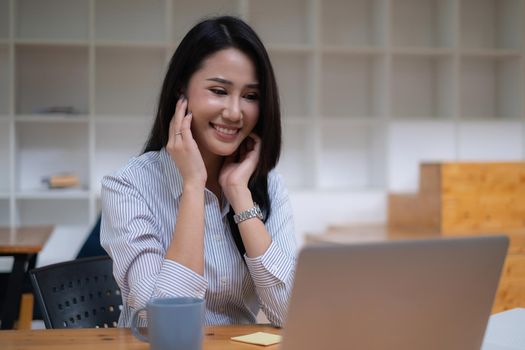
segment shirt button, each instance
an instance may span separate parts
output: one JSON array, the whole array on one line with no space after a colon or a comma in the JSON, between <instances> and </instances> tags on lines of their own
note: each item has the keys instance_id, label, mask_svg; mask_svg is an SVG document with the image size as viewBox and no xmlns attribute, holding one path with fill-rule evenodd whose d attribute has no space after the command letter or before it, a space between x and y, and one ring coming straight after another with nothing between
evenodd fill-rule
<instances>
[{"instance_id":1,"label":"shirt button","mask_svg":"<svg viewBox=\"0 0 525 350\"><path fill-rule=\"evenodd\" d=\"M220 280L222 285L226 285L228 281L227 277L221 277L221 278Z\"/></svg>"},{"instance_id":2,"label":"shirt button","mask_svg":"<svg viewBox=\"0 0 525 350\"><path fill-rule=\"evenodd\" d=\"M214 236L215 240L218 241L222 241L223 237L222 239L222 236L217 234L217 235Z\"/></svg>"},{"instance_id":3,"label":"shirt button","mask_svg":"<svg viewBox=\"0 0 525 350\"><path fill-rule=\"evenodd\" d=\"M277 271L277 265L272 265L270 271L274 273Z\"/></svg>"}]
</instances>

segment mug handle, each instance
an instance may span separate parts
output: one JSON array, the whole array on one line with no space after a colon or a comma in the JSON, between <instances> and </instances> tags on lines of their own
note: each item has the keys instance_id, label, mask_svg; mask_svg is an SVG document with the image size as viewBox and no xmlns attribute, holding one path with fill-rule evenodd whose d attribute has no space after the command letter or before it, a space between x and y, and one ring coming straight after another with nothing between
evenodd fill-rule
<instances>
[{"instance_id":1,"label":"mug handle","mask_svg":"<svg viewBox=\"0 0 525 350\"><path fill-rule=\"evenodd\" d=\"M149 340L147 336L140 332L139 328L137 326L137 322L140 311L141 312L146 310L146 306L134 312L131 323L131 329L133 336L134 336L141 341L145 342L149 342Z\"/></svg>"}]
</instances>

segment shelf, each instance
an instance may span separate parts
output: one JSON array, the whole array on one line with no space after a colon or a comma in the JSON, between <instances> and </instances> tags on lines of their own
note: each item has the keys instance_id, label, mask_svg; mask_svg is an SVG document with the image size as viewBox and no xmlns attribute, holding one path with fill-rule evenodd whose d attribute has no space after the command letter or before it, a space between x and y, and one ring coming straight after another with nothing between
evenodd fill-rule
<instances>
[{"instance_id":1,"label":"shelf","mask_svg":"<svg viewBox=\"0 0 525 350\"><path fill-rule=\"evenodd\" d=\"M129 115L95 115L94 118L95 123L99 125L103 125L107 124L109 125L122 124L128 124L142 126L151 126L154 121L156 114L142 115L137 115L139 114L131 116Z\"/></svg>"},{"instance_id":2,"label":"shelf","mask_svg":"<svg viewBox=\"0 0 525 350\"><path fill-rule=\"evenodd\" d=\"M270 55L280 93L283 129L282 157L278 167L292 192L318 194L375 193L375 212L383 204L386 191L417 190L419 162L449 160L525 160L525 0L201 0L0 0L0 165L0 224L88 225L101 209L100 190L103 176L113 173L142 151L155 117L159 95L169 59L183 36L197 22L211 16L228 14L243 17L258 32ZM40 182L43 177L70 171L80 176L81 188L61 191L49 190ZM74 114L43 113L59 109L71 107ZM325 205L327 197L320 196L320 204Z\"/></svg>"},{"instance_id":3,"label":"shelf","mask_svg":"<svg viewBox=\"0 0 525 350\"><path fill-rule=\"evenodd\" d=\"M89 123L89 115L65 114L38 114L36 115L15 115L15 122L20 123Z\"/></svg>"},{"instance_id":4,"label":"shelf","mask_svg":"<svg viewBox=\"0 0 525 350\"><path fill-rule=\"evenodd\" d=\"M434 57L442 57L451 56L455 53L453 49L445 48L421 47L396 47L392 49L392 54L399 56Z\"/></svg>"},{"instance_id":5,"label":"shelf","mask_svg":"<svg viewBox=\"0 0 525 350\"><path fill-rule=\"evenodd\" d=\"M434 47L438 48L454 46L454 0L394 0L392 3L392 41L394 46L421 47Z\"/></svg>"},{"instance_id":6,"label":"shelf","mask_svg":"<svg viewBox=\"0 0 525 350\"><path fill-rule=\"evenodd\" d=\"M89 199L89 191L80 189L35 189L33 190L25 190L21 192L17 192L14 196L18 199L36 200L43 199Z\"/></svg>"},{"instance_id":7,"label":"shelf","mask_svg":"<svg viewBox=\"0 0 525 350\"><path fill-rule=\"evenodd\" d=\"M320 92L321 96L321 114L330 117L346 116L351 118L354 117L363 117L382 115L385 106L384 101L384 97L385 62L383 57L345 56L329 54L325 54L322 59Z\"/></svg>"},{"instance_id":8,"label":"shelf","mask_svg":"<svg viewBox=\"0 0 525 350\"><path fill-rule=\"evenodd\" d=\"M9 38L10 15L10 1L8 0L0 0L0 41Z\"/></svg>"},{"instance_id":9,"label":"shelf","mask_svg":"<svg viewBox=\"0 0 525 350\"><path fill-rule=\"evenodd\" d=\"M3 121L0 125L0 162L1 166L0 177L0 193L9 193L11 185L10 182L10 163L10 128L8 123L3 123Z\"/></svg>"},{"instance_id":10,"label":"shelf","mask_svg":"<svg viewBox=\"0 0 525 350\"><path fill-rule=\"evenodd\" d=\"M102 40L131 41L155 41L159 42L166 41L165 24L166 1L162 0L152 0L148 1L134 0L95 0L95 40Z\"/></svg>"},{"instance_id":11,"label":"shelf","mask_svg":"<svg viewBox=\"0 0 525 350\"><path fill-rule=\"evenodd\" d=\"M88 49L80 47L70 47L44 46L40 47L20 45L16 47L16 79L17 83L16 96L16 114L32 114L51 107L71 107L80 113L88 113Z\"/></svg>"},{"instance_id":12,"label":"shelf","mask_svg":"<svg viewBox=\"0 0 525 350\"><path fill-rule=\"evenodd\" d=\"M385 48L372 47L368 46L355 46L353 47L335 46L326 45L321 48L322 53L335 55L336 54L348 56L350 55L359 56L357 55L366 56L376 56L383 55L387 52Z\"/></svg>"},{"instance_id":13,"label":"shelf","mask_svg":"<svg viewBox=\"0 0 525 350\"><path fill-rule=\"evenodd\" d=\"M392 92L392 114L394 118L451 118L454 116L453 85L454 74L452 58L448 58L415 56L395 56L393 60L392 67L391 94Z\"/></svg>"},{"instance_id":14,"label":"shelf","mask_svg":"<svg viewBox=\"0 0 525 350\"><path fill-rule=\"evenodd\" d=\"M490 58L519 58L522 54L520 50L506 49L499 49L495 50L485 49L464 49L460 51L462 57L467 57Z\"/></svg>"},{"instance_id":15,"label":"shelf","mask_svg":"<svg viewBox=\"0 0 525 350\"><path fill-rule=\"evenodd\" d=\"M308 55L297 53L282 54L280 53L270 52L270 56L279 88L281 100L281 111L284 120L290 115L305 116L311 115L314 106L312 105L313 97L312 88L313 84L310 78L312 67L312 58Z\"/></svg>"},{"instance_id":16,"label":"shelf","mask_svg":"<svg viewBox=\"0 0 525 350\"><path fill-rule=\"evenodd\" d=\"M369 126L346 129L335 126L323 126L321 136L322 150L319 167L319 185L321 189L356 189L382 187L385 181L384 176L385 167L384 148L385 136L381 129L374 128Z\"/></svg>"},{"instance_id":17,"label":"shelf","mask_svg":"<svg viewBox=\"0 0 525 350\"><path fill-rule=\"evenodd\" d=\"M161 49L113 48L97 48L95 54L96 65L95 72L95 114L104 115L154 115L157 100L161 87L166 64L165 59L165 51Z\"/></svg>"},{"instance_id":18,"label":"shelf","mask_svg":"<svg viewBox=\"0 0 525 350\"><path fill-rule=\"evenodd\" d=\"M315 186L315 177L316 169L315 164L312 160L312 155L314 151L315 130L309 125L300 126L298 125L290 126L285 124L283 127L283 137L282 154L277 169L283 177L288 187L293 190L296 189L311 188Z\"/></svg>"},{"instance_id":19,"label":"shelf","mask_svg":"<svg viewBox=\"0 0 525 350\"><path fill-rule=\"evenodd\" d=\"M523 44L523 14L525 10L522 0L460 0L460 28L461 46L465 48L498 49L521 49Z\"/></svg>"},{"instance_id":20,"label":"shelf","mask_svg":"<svg viewBox=\"0 0 525 350\"><path fill-rule=\"evenodd\" d=\"M251 25L261 38L265 45L286 45L309 44L313 43L312 22L312 15L309 0L290 0L286 1L274 0L266 0L264 1L254 1L250 2L248 19Z\"/></svg>"},{"instance_id":21,"label":"shelf","mask_svg":"<svg viewBox=\"0 0 525 350\"><path fill-rule=\"evenodd\" d=\"M94 159L96 159L97 166L94 170L94 174L91 187L95 190L95 193L100 193L101 183L103 176L110 174L125 166L130 158L141 154L151 127L150 123L112 124L105 123L95 127L95 144Z\"/></svg>"},{"instance_id":22,"label":"shelf","mask_svg":"<svg viewBox=\"0 0 525 350\"><path fill-rule=\"evenodd\" d=\"M14 45L33 46L43 46L64 47L66 48L71 47L83 47L87 48L90 44L88 40L82 40L60 39L46 39L30 38L25 39L18 39L14 40Z\"/></svg>"},{"instance_id":23,"label":"shelf","mask_svg":"<svg viewBox=\"0 0 525 350\"><path fill-rule=\"evenodd\" d=\"M29 0L15 0L17 17L16 26L16 38L27 39L25 38L36 39L69 40L88 40L89 36L89 0L43 0L39 1Z\"/></svg>"},{"instance_id":24,"label":"shelf","mask_svg":"<svg viewBox=\"0 0 525 350\"><path fill-rule=\"evenodd\" d=\"M169 45L169 43L162 41L126 41L120 40L122 41L110 40L97 40L94 44L96 48L124 48L124 49L128 48L141 49L141 48L146 49L166 49Z\"/></svg>"},{"instance_id":25,"label":"shelf","mask_svg":"<svg viewBox=\"0 0 525 350\"><path fill-rule=\"evenodd\" d=\"M67 199L55 198L51 204L48 197L41 200L37 200L36 199L19 199L16 204L20 226L41 225L52 225L56 226L63 225L70 225L91 224L89 221L89 201L84 199L65 198Z\"/></svg>"},{"instance_id":26,"label":"shelf","mask_svg":"<svg viewBox=\"0 0 525 350\"><path fill-rule=\"evenodd\" d=\"M524 151L525 147L525 139L523 123L516 121L500 121L498 122L463 122L459 124L458 131L458 160L467 161L522 161L525 157Z\"/></svg>"},{"instance_id":27,"label":"shelf","mask_svg":"<svg viewBox=\"0 0 525 350\"><path fill-rule=\"evenodd\" d=\"M456 161L456 145L457 141L456 130L457 127L455 121L422 121L418 120L404 121L396 121L389 122L388 133L388 147L387 145L389 163L387 175L388 181L388 191L395 192L417 192L419 181L419 166L421 162L429 162L452 161Z\"/></svg>"},{"instance_id":28,"label":"shelf","mask_svg":"<svg viewBox=\"0 0 525 350\"><path fill-rule=\"evenodd\" d=\"M46 123L34 125L30 123L22 123L17 125L16 132L17 150L15 154L16 168L17 191L24 192L28 190L45 189L42 179L49 176L62 173L72 173L78 176L82 187L87 187L89 176L88 135L88 129L81 124L61 123L52 124Z\"/></svg>"},{"instance_id":29,"label":"shelf","mask_svg":"<svg viewBox=\"0 0 525 350\"><path fill-rule=\"evenodd\" d=\"M386 16L386 8L384 0L350 0L346 1L334 0L325 0L320 2L321 20L322 26L321 30L322 34L321 40L324 45L332 46L351 47L383 46L386 42L385 20Z\"/></svg>"},{"instance_id":30,"label":"shelf","mask_svg":"<svg viewBox=\"0 0 525 350\"><path fill-rule=\"evenodd\" d=\"M334 127L346 128L361 127L367 126L368 127L377 127L381 126L382 121L380 116L366 116L360 117L356 116L351 118L346 118L342 115L333 117L322 116L323 121L323 125Z\"/></svg>"},{"instance_id":31,"label":"shelf","mask_svg":"<svg viewBox=\"0 0 525 350\"><path fill-rule=\"evenodd\" d=\"M6 47L0 47L0 114L8 114L10 109L9 104L11 99L10 86L10 80L11 82L10 74L11 68L9 53L9 49Z\"/></svg>"},{"instance_id":32,"label":"shelf","mask_svg":"<svg viewBox=\"0 0 525 350\"><path fill-rule=\"evenodd\" d=\"M463 58L461 62L461 89L461 117L467 119L498 119L502 118L507 119L520 119L523 115L523 76L522 59L516 58L488 58L474 57L472 58Z\"/></svg>"},{"instance_id":33,"label":"shelf","mask_svg":"<svg viewBox=\"0 0 525 350\"><path fill-rule=\"evenodd\" d=\"M206 17L214 15L229 15L240 16L241 14L238 9L238 0L201 0L197 1L191 0L178 0L173 4L172 17L172 38L175 43L177 43L181 41L183 37L193 26Z\"/></svg>"},{"instance_id":34,"label":"shelf","mask_svg":"<svg viewBox=\"0 0 525 350\"><path fill-rule=\"evenodd\" d=\"M297 44L299 45L283 45L275 44L273 45L265 45L266 48L268 52L272 53L287 54L312 54L316 51L312 45Z\"/></svg>"}]
</instances>

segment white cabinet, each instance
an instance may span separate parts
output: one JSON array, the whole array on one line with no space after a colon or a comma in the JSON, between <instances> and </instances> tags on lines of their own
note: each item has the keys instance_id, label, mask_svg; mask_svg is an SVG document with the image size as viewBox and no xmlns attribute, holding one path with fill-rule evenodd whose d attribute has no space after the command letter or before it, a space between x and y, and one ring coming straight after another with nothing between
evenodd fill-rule
<instances>
[{"instance_id":1,"label":"white cabinet","mask_svg":"<svg viewBox=\"0 0 525 350\"><path fill-rule=\"evenodd\" d=\"M26 115L32 115L43 113L53 107L64 107L71 108L76 114L87 115L89 111L89 56L87 47L62 45L34 45L23 44L15 46L15 79L16 83L15 100L15 118Z\"/></svg>"},{"instance_id":2,"label":"white cabinet","mask_svg":"<svg viewBox=\"0 0 525 350\"><path fill-rule=\"evenodd\" d=\"M148 1L140 0L97 0L93 2L95 7L94 16L94 38L96 43L107 42L120 42L129 43L140 42L163 44L167 42L167 37L165 21L166 5L166 1L162 0L152 0Z\"/></svg>"},{"instance_id":3,"label":"white cabinet","mask_svg":"<svg viewBox=\"0 0 525 350\"><path fill-rule=\"evenodd\" d=\"M194 23L209 15L231 14L243 17L255 28L268 48L280 88L283 116L283 153L279 167L292 191L312 193L358 193L414 189L417 183L417 163L426 160L494 160L523 159L525 151L525 72L525 0L204 0L0 0L0 217L0 225L37 224L89 225L100 211L100 179L123 166L129 157L140 153L152 122L167 63L181 38ZM47 190L41 178L61 172L73 172L80 178L81 187L74 190ZM57 109L72 113L48 113Z\"/></svg>"},{"instance_id":4,"label":"white cabinet","mask_svg":"<svg viewBox=\"0 0 525 350\"><path fill-rule=\"evenodd\" d=\"M34 41L38 40L72 42L87 42L89 38L89 24L90 0L47 0L43 1L33 0L16 0L12 2L15 7L16 18L12 18L15 28L15 38L21 40Z\"/></svg>"},{"instance_id":5,"label":"white cabinet","mask_svg":"<svg viewBox=\"0 0 525 350\"><path fill-rule=\"evenodd\" d=\"M522 0L461 0L459 9L460 17L460 35L459 35L461 46L466 49L511 50L523 51L523 46L524 32L523 28L524 22L524 14L525 8Z\"/></svg>"},{"instance_id":6,"label":"white cabinet","mask_svg":"<svg viewBox=\"0 0 525 350\"><path fill-rule=\"evenodd\" d=\"M155 115L156 100L159 94L165 68L166 49L160 48L110 47L104 46L95 48L94 105L94 114L97 121L118 116L141 118L149 117Z\"/></svg>"},{"instance_id":7,"label":"white cabinet","mask_svg":"<svg viewBox=\"0 0 525 350\"><path fill-rule=\"evenodd\" d=\"M392 21L392 30L391 37L392 45L396 47L450 48L453 47L456 41L456 37L454 32L457 1L453 0L391 0L392 11L391 15Z\"/></svg>"}]
</instances>

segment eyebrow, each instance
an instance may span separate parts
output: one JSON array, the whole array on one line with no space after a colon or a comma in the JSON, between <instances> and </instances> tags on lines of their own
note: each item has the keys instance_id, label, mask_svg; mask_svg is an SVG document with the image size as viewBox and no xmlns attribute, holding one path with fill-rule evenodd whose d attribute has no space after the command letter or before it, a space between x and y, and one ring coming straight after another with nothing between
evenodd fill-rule
<instances>
[{"instance_id":1,"label":"eyebrow","mask_svg":"<svg viewBox=\"0 0 525 350\"><path fill-rule=\"evenodd\" d=\"M212 81L228 85L234 85L233 82L232 82L228 80L216 77L212 78L205 79L208 81ZM251 84L246 84L245 87L252 88L259 88L259 84L257 83L249 83Z\"/></svg>"}]
</instances>

